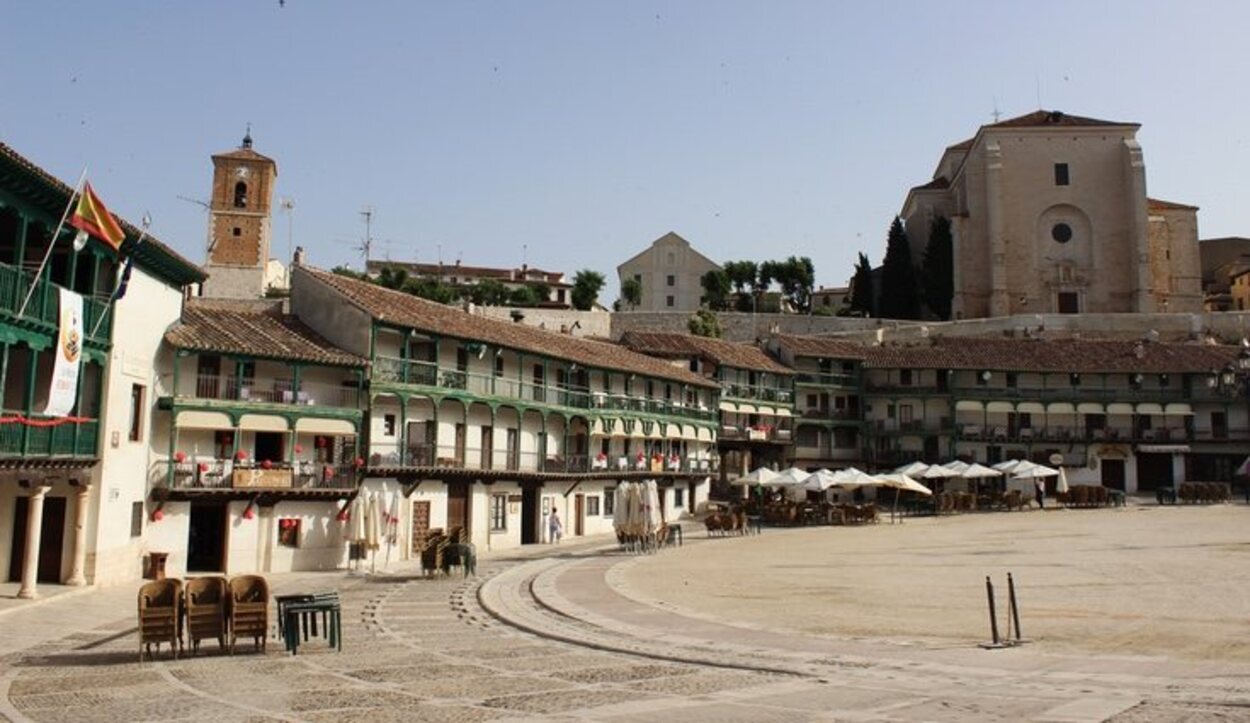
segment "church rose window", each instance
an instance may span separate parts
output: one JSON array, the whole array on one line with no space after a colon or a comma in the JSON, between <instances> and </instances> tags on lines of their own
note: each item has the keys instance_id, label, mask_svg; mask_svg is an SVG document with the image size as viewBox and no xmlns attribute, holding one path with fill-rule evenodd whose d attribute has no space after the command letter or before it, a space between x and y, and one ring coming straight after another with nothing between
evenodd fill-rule
<instances>
[{"instance_id":1,"label":"church rose window","mask_svg":"<svg viewBox=\"0 0 1250 723\"><path fill-rule=\"evenodd\" d=\"M1057 242L1062 243L1066 243L1071 240L1073 234L1070 226L1065 223L1057 223L1052 228L1051 236Z\"/></svg>"}]
</instances>

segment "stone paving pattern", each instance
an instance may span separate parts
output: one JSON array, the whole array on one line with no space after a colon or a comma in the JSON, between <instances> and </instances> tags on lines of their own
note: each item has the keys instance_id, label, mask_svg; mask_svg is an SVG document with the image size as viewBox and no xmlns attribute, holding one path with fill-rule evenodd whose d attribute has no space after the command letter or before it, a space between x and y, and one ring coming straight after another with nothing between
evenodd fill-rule
<instances>
[{"instance_id":1,"label":"stone paving pattern","mask_svg":"<svg viewBox=\"0 0 1250 723\"><path fill-rule=\"evenodd\" d=\"M1024 649L997 651L919 649L831 639L806 639L686 617L635 600L613 585L613 567L632 558L586 546L564 546L559 557L486 557L479 566L480 578L426 578L406 573L357 578L340 573L272 576L274 591L339 589L344 607L344 650L337 654L315 639L291 657L272 639L266 655L247 650L231 657L205 643L199 656L137 663L133 589L105 589L0 615L0 717L12 721L487 721L552 720L641 721L971 720L1136 721L1250 720L1250 689L1243 671L1191 670L1184 677L1164 679L1146 663L1119 665L1109 674L1105 661L1050 657Z\"/></svg>"}]
</instances>

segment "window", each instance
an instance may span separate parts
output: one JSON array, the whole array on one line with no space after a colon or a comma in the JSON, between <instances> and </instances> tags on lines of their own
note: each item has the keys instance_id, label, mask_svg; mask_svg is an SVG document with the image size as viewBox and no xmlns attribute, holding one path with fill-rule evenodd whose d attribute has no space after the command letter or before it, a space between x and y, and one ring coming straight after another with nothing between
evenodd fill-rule
<instances>
[{"instance_id":1,"label":"window","mask_svg":"<svg viewBox=\"0 0 1250 723\"><path fill-rule=\"evenodd\" d=\"M896 409L895 404L891 403L887 403L887 418L891 419L895 418L896 414Z\"/></svg>"},{"instance_id":2,"label":"window","mask_svg":"<svg viewBox=\"0 0 1250 723\"><path fill-rule=\"evenodd\" d=\"M1079 387L1081 383L1081 375L1078 373L1070 373L1069 380L1070 386Z\"/></svg>"},{"instance_id":3,"label":"window","mask_svg":"<svg viewBox=\"0 0 1250 723\"><path fill-rule=\"evenodd\" d=\"M1018 427L1021 429L1032 429L1031 418L1031 413L1019 413L1018 418Z\"/></svg>"},{"instance_id":4,"label":"window","mask_svg":"<svg viewBox=\"0 0 1250 723\"><path fill-rule=\"evenodd\" d=\"M240 237L241 235L241 228L239 227L233 227L232 231L232 235L235 237Z\"/></svg>"},{"instance_id":5,"label":"window","mask_svg":"<svg viewBox=\"0 0 1250 723\"><path fill-rule=\"evenodd\" d=\"M678 488L674 488L674 507L675 509L684 507L684 496L685 490Z\"/></svg>"},{"instance_id":6,"label":"window","mask_svg":"<svg viewBox=\"0 0 1250 723\"><path fill-rule=\"evenodd\" d=\"M666 285L670 287L675 286L675 275L669 274L666 278Z\"/></svg>"},{"instance_id":7,"label":"window","mask_svg":"<svg viewBox=\"0 0 1250 723\"><path fill-rule=\"evenodd\" d=\"M675 307L675 297L669 294L666 298L666 307Z\"/></svg>"},{"instance_id":8,"label":"window","mask_svg":"<svg viewBox=\"0 0 1250 723\"><path fill-rule=\"evenodd\" d=\"M913 382L912 379L912 369L902 369L900 372L900 386L911 386Z\"/></svg>"},{"instance_id":9,"label":"window","mask_svg":"<svg viewBox=\"0 0 1250 723\"><path fill-rule=\"evenodd\" d=\"M497 377L502 377L504 374L504 361L502 357L497 355L495 358L494 369L494 375Z\"/></svg>"},{"instance_id":10,"label":"window","mask_svg":"<svg viewBox=\"0 0 1250 723\"><path fill-rule=\"evenodd\" d=\"M393 414L386 414L383 419L384 423L384 436L395 436L396 422L396 416Z\"/></svg>"},{"instance_id":11,"label":"window","mask_svg":"<svg viewBox=\"0 0 1250 723\"><path fill-rule=\"evenodd\" d=\"M142 385L132 384L130 419L129 434L129 441L142 441L143 424L144 396L145 389Z\"/></svg>"},{"instance_id":12,"label":"window","mask_svg":"<svg viewBox=\"0 0 1250 723\"><path fill-rule=\"evenodd\" d=\"M247 186L245 182L239 181L234 188L234 207L239 208L246 208L247 204Z\"/></svg>"},{"instance_id":13,"label":"window","mask_svg":"<svg viewBox=\"0 0 1250 723\"><path fill-rule=\"evenodd\" d=\"M591 495L586 498L586 512L587 516L600 516L600 497L596 495Z\"/></svg>"},{"instance_id":14,"label":"window","mask_svg":"<svg viewBox=\"0 0 1250 723\"><path fill-rule=\"evenodd\" d=\"M817 448L820 446L820 430L816 427L807 425L799 427L796 433L796 443L798 447Z\"/></svg>"},{"instance_id":15,"label":"window","mask_svg":"<svg viewBox=\"0 0 1250 723\"><path fill-rule=\"evenodd\" d=\"M144 516L144 501L137 501L132 504L130 537L135 538L142 536Z\"/></svg>"},{"instance_id":16,"label":"window","mask_svg":"<svg viewBox=\"0 0 1250 723\"><path fill-rule=\"evenodd\" d=\"M1055 163L1054 168L1055 186L1065 186L1069 185L1069 167L1067 163Z\"/></svg>"},{"instance_id":17,"label":"window","mask_svg":"<svg viewBox=\"0 0 1250 723\"><path fill-rule=\"evenodd\" d=\"M1017 373L1013 372L1007 372L1006 375L1006 386L1009 388L1016 388L1017 386L1018 378Z\"/></svg>"},{"instance_id":18,"label":"window","mask_svg":"<svg viewBox=\"0 0 1250 723\"><path fill-rule=\"evenodd\" d=\"M603 516L614 516L615 488L605 488L604 493Z\"/></svg>"},{"instance_id":19,"label":"window","mask_svg":"<svg viewBox=\"0 0 1250 723\"><path fill-rule=\"evenodd\" d=\"M1065 244L1071 240L1073 235L1071 227L1068 224L1060 222L1055 224L1052 228L1051 234L1053 240L1061 244Z\"/></svg>"},{"instance_id":20,"label":"window","mask_svg":"<svg viewBox=\"0 0 1250 723\"><path fill-rule=\"evenodd\" d=\"M1159 385L1162 389L1170 386L1170 378L1168 374L1164 373L1159 375Z\"/></svg>"},{"instance_id":21,"label":"window","mask_svg":"<svg viewBox=\"0 0 1250 723\"><path fill-rule=\"evenodd\" d=\"M901 404L898 408L899 419L901 424L910 424L913 420L913 406L910 404Z\"/></svg>"},{"instance_id":22,"label":"window","mask_svg":"<svg viewBox=\"0 0 1250 723\"><path fill-rule=\"evenodd\" d=\"M491 496L490 516L491 522L491 530L495 532L507 531L507 494L495 494Z\"/></svg>"},{"instance_id":23,"label":"window","mask_svg":"<svg viewBox=\"0 0 1250 723\"><path fill-rule=\"evenodd\" d=\"M281 518L278 522L278 545L282 547L299 548L301 520L296 518Z\"/></svg>"},{"instance_id":24,"label":"window","mask_svg":"<svg viewBox=\"0 0 1250 723\"><path fill-rule=\"evenodd\" d=\"M806 394L806 408L818 408L818 395L814 394Z\"/></svg>"}]
</instances>

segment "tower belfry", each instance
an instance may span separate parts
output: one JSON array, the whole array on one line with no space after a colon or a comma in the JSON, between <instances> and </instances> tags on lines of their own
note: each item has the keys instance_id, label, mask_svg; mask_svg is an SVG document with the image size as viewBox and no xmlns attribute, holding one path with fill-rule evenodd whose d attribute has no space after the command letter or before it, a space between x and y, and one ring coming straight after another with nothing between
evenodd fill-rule
<instances>
[{"instance_id":1,"label":"tower belfry","mask_svg":"<svg viewBox=\"0 0 1250 723\"><path fill-rule=\"evenodd\" d=\"M271 213L273 190L277 175L276 162L252 149L250 125L238 149L212 156L214 170L209 212L210 230L205 269L209 276L203 287L204 296L223 298L261 298L265 292L265 274L269 256L271 236Z\"/></svg>"}]
</instances>

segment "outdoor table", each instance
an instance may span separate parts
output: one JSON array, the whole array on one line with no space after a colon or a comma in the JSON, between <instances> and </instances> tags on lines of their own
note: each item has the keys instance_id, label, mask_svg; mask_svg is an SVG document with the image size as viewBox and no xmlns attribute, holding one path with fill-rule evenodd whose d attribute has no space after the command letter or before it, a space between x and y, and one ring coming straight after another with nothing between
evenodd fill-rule
<instances>
[{"instance_id":1,"label":"outdoor table","mask_svg":"<svg viewBox=\"0 0 1250 723\"><path fill-rule=\"evenodd\" d=\"M321 620L321 632L327 639L330 647L342 651L341 616L341 607L337 592L306 595L285 595L277 599L279 610L279 630L287 648L293 655L297 654L301 638L306 641L310 636L318 636L318 616Z\"/></svg>"},{"instance_id":2,"label":"outdoor table","mask_svg":"<svg viewBox=\"0 0 1250 723\"><path fill-rule=\"evenodd\" d=\"M1124 507L1126 503L1125 500L1125 492L1118 490L1109 490L1108 495L1108 499L1112 504L1113 506L1120 507Z\"/></svg>"}]
</instances>

